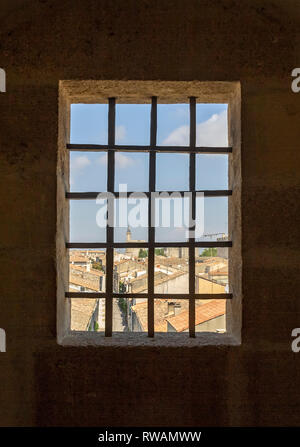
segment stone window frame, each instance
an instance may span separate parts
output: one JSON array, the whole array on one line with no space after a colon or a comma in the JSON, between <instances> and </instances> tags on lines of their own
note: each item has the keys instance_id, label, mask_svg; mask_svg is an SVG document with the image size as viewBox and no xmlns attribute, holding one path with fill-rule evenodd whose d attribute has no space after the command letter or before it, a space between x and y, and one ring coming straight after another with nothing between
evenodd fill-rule
<instances>
[{"instance_id":1,"label":"stone window frame","mask_svg":"<svg viewBox=\"0 0 300 447\"><path fill-rule=\"evenodd\" d=\"M59 81L59 108L57 178L57 229L56 242L57 290L57 340L59 344L67 346L93 345L98 346L190 346L213 345L236 345L241 343L242 300L241 216L241 95L239 82L212 81L208 82L193 81L71 81ZM189 250L190 275L188 296L190 309L189 316L190 328L189 333L154 333L154 275L148 272L148 306L148 333L112 333L112 307L113 291L108 287L105 292L106 306L106 328L105 335L95 332L71 331L71 303L72 293L68 292L69 275L68 248L79 248L79 244L69 243L69 200L73 197L69 187L69 150L76 147L70 144L70 108L73 103L109 103L109 127L107 152L113 166L114 152L125 148L115 146L115 98L120 104L141 103L151 103L151 123L150 148L156 147L157 107L157 97L160 103L186 103L190 97L190 146L186 147L190 157L190 189L195 191L195 153L210 153L209 148L196 148L196 120L195 115L196 101L202 103L228 103L228 141L229 145L228 182L228 230L230 251L229 264L229 293L226 302L226 330L225 334L203 332L195 334L195 325L190 325L195 319L195 298L199 298L194 291L195 245L191 244ZM149 263L154 263L154 233L149 224L148 237L148 249ZM150 173L155 172L155 151L150 150ZM107 266L113 263L113 246L107 249ZM113 179L108 171L108 191L114 191ZM111 230L107 231L107 243L111 242ZM154 186L149 179L150 192ZM77 151L80 147L88 145L77 145ZM193 217L196 212L193 205Z\"/></svg>"}]
</instances>

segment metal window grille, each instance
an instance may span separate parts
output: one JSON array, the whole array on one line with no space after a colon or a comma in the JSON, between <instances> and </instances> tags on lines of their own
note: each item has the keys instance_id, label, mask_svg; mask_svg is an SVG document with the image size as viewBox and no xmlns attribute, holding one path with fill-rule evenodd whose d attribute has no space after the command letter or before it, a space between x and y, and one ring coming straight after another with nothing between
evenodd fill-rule
<instances>
[{"instance_id":1,"label":"metal window grille","mask_svg":"<svg viewBox=\"0 0 300 447\"><path fill-rule=\"evenodd\" d=\"M191 195L191 217L195 220L196 208L196 193L201 193L206 197L217 197L228 196L232 195L232 190L205 190L199 191L195 190L196 168L196 154L227 154L232 152L232 147L196 147L196 97L189 97L190 115L190 137L188 146L158 146L156 137L157 133L157 97L152 97L151 109L150 134L150 146L115 145L115 118L116 98L108 98L108 145L86 144L67 144L67 149L73 151L103 151L108 153L107 174L107 192L112 193L116 199L121 193L114 191L115 165L115 155L116 151L148 152L150 157L149 166L149 191L144 193L148 198L148 242L134 242L118 243L114 242L114 228L107 225L105 243L66 242L66 247L72 249L87 249L106 248L106 292L65 292L66 298L105 298L105 337L112 337L113 307L113 298L147 298L148 304L148 337L154 337L154 299L163 297L167 299L189 299L189 337L195 337L195 299L232 299L232 293L208 294L195 293L195 247L232 247L232 241L200 242L191 237L185 242L155 242L155 227L150 225L154 210L150 198L156 187L156 153L160 152L167 153L189 153L189 191ZM163 247L188 247L189 253L189 293L183 294L155 294L154 289L154 277L155 249ZM130 248L128 247L143 248L148 248L148 293L119 293L113 291L113 260L115 248ZM101 191L96 192L66 192L66 198L82 200L87 199L95 199ZM114 205L107 208L113 222ZM184 195L184 191L175 192ZM190 225L190 230L195 229Z\"/></svg>"}]
</instances>

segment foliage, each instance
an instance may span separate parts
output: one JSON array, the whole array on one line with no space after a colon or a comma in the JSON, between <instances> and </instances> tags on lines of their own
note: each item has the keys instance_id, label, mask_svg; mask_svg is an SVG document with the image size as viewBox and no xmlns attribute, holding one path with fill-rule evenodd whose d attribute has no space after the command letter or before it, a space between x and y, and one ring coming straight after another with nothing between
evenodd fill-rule
<instances>
[{"instance_id":1,"label":"foliage","mask_svg":"<svg viewBox=\"0 0 300 447\"><path fill-rule=\"evenodd\" d=\"M103 269L103 265L102 267L101 263L97 262L93 262L92 264L92 268L95 269L102 271L104 271Z\"/></svg>"},{"instance_id":2,"label":"foliage","mask_svg":"<svg viewBox=\"0 0 300 447\"><path fill-rule=\"evenodd\" d=\"M119 298L118 301L118 303L121 309L124 313L127 313L127 299L121 298Z\"/></svg>"},{"instance_id":3,"label":"foliage","mask_svg":"<svg viewBox=\"0 0 300 447\"><path fill-rule=\"evenodd\" d=\"M210 257L217 256L217 248L213 247L212 248L208 248L204 249L200 256L206 256Z\"/></svg>"},{"instance_id":4,"label":"foliage","mask_svg":"<svg viewBox=\"0 0 300 447\"><path fill-rule=\"evenodd\" d=\"M166 256L164 249L165 248L156 248L155 251L155 255L160 256Z\"/></svg>"},{"instance_id":5,"label":"foliage","mask_svg":"<svg viewBox=\"0 0 300 447\"><path fill-rule=\"evenodd\" d=\"M119 283L119 293L124 293L126 292L126 288L125 284L121 281Z\"/></svg>"},{"instance_id":6,"label":"foliage","mask_svg":"<svg viewBox=\"0 0 300 447\"><path fill-rule=\"evenodd\" d=\"M146 249L141 248L139 251L139 253L138 257L141 258L146 258L148 255L148 253Z\"/></svg>"}]
</instances>

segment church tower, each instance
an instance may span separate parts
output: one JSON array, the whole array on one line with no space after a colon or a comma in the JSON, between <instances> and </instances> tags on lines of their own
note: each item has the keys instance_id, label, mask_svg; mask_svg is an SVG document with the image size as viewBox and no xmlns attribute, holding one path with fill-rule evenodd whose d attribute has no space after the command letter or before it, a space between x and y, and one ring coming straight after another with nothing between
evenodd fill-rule
<instances>
[{"instance_id":1,"label":"church tower","mask_svg":"<svg viewBox=\"0 0 300 447\"><path fill-rule=\"evenodd\" d=\"M131 242L131 231L129 225L127 230L126 237L126 242Z\"/></svg>"}]
</instances>

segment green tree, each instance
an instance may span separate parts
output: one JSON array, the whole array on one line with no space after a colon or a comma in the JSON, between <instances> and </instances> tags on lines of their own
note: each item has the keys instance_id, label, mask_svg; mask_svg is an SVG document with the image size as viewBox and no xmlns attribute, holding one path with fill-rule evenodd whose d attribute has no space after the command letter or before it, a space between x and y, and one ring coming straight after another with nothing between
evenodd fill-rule
<instances>
[{"instance_id":1,"label":"green tree","mask_svg":"<svg viewBox=\"0 0 300 447\"><path fill-rule=\"evenodd\" d=\"M139 251L139 253L138 257L141 258L146 258L148 255L148 253L146 249L141 248Z\"/></svg>"},{"instance_id":2,"label":"green tree","mask_svg":"<svg viewBox=\"0 0 300 447\"><path fill-rule=\"evenodd\" d=\"M121 298L119 298L118 301L120 307L122 311L126 314L127 312L127 299Z\"/></svg>"},{"instance_id":3,"label":"green tree","mask_svg":"<svg viewBox=\"0 0 300 447\"><path fill-rule=\"evenodd\" d=\"M202 253L201 252L201 256L205 256L210 257L217 256L217 248L211 247L213 248L208 248L204 249Z\"/></svg>"},{"instance_id":4,"label":"green tree","mask_svg":"<svg viewBox=\"0 0 300 447\"><path fill-rule=\"evenodd\" d=\"M102 267L101 263L97 262L93 262L92 264L92 268L95 269L102 271L103 271L103 265Z\"/></svg>"},{"instance_id":5,"label":"green tree","mask_svg":"<svg viewBox=\"0 0 300 447\"><path fill-rule=\"evenodd\" d=\"M119 284L119 293L125 293L126 291L126 287L124 283L125 282L120 281Z\"/></svg>"},{"instance_id":6,"label":"green tree","mask_svg":"<svg viewBox=\"0 0 300 447\"><path fill-rule=\"evenodd\" d=\"M166 256L165 253L164 249L162 248L156 248L155 251L155 255L160 256Z\"/></svg>"}]
</instances>

